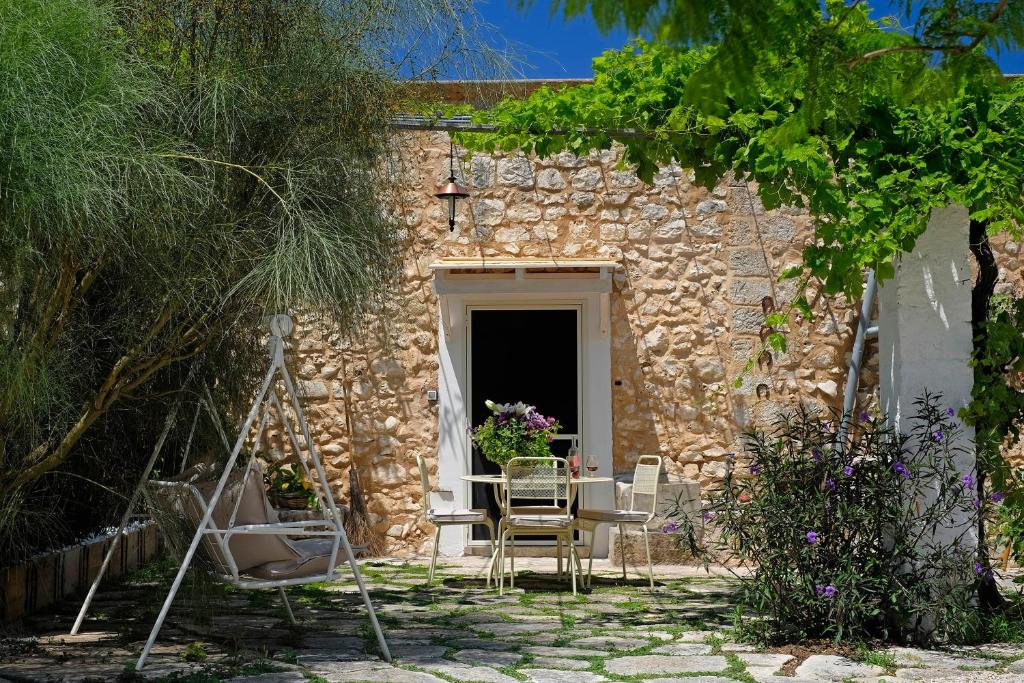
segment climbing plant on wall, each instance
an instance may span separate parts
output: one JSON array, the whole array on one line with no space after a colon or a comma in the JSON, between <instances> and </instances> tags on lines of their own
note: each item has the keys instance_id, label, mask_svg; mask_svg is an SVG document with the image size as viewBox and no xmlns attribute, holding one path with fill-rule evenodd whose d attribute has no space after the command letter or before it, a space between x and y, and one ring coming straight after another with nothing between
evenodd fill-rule
<instances>
[{"instance_id":1,"label":"climbing plant on wall","mask_svg":"<svg viewBox=\"0 0 1024 683\"><path fill-rule=\"evenodd\" d=\"M812 294L860 296L865 268L873 268L881 282L894 276L894 259L913 248L932 210L952 203L968 206L972 222L972 247L982 263L988 234L1003 231L1019 236L1024 215L1024 82L992 78L991 62L973 39L943 53L950 58L936 61L931 38L895 34L869 16L867 5L834 3L816 21L818 39L828 41L829 51L805 49L806 36L792 36L789 48L779 43L751 63L739 89L734 79L723 79L714 98L694 97L694 87L721 66L730 41L721 32L722 45L684 49L674 44L637 41L594 60L594 82L572 88L542 89L521 100L510 100L473 116L478 123L494 125L494 133L463 135L463 143L475 150L518 150L543 156L567 150L577 153L623 145L622 164L635 166L640 177L649 182L659 165L675 163L693 169L697 183L711 188L729 172L754 183L766 210L788 205L805 208L814 221L814 239L804 247L802 264L783 272L783 278L799 278L798 292L788 311L768 316L766 324L781 330L796 317L810 317ZM984 319L990 288L975 303L975 320ZM769 346L785 348L785 335L778 331L767 339ZM1005 40L1020 40L1011 27ZM985 339L976 326L980 349Z\"/></svg>"}]
</instances>

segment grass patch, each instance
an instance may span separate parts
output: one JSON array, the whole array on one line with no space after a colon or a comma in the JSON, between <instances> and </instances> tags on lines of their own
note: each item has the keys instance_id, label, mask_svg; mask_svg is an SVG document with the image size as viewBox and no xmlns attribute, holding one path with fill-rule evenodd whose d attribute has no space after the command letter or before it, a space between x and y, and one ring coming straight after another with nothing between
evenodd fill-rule
<instances>
[{"instance_id":1,"label":"grass patch","mask_svg":"<svg viewBox=\"0 0 1024 683\"><path fill-rule=\"evenodd\" d=\"M866 664L882 667L891 673L896 669L897 663L896 658L894 654L872 649L865 645L859 645L856 650L855 659Z\"/></svg>"}]
</instances>

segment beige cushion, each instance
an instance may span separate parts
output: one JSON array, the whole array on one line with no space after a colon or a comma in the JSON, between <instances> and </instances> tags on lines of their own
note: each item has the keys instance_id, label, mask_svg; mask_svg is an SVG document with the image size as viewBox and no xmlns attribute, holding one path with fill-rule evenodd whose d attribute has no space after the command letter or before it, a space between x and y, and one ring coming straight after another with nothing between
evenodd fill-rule
<instances>
[{"instance_id":1,"label":"beige cushion","mask_svg":"<svg viewBox=\"0 0 1024 683\"><path fill-rule=\"evenodd\" d=\"M514 527L518 526L525 527L566 528L572 525L572 519L564 515L530 514L512 514L509 518L510 527Z\"/></svg>"},{"instance_id":2,"label":"beige cushion","mask_svg":"<svg viewBox=\"0 0 1024 683\"><path fill-rule=\"evenodd\" d=\"M582 509L577 512L577 517L582 520L588 520L615 523L646 523L651 514L643 511L615 510L601 509Z\"/></svg>"},{"instance_id":3,"label":"beige cushion","mask_svg":"<svg viewBox=\"0 0 1024 683\"><path fill-rule=\"evenodd\" d=\"M257 578L271 580L282 580L307 577L326 574L330 563L330 555L334 542L334 538L321 538L290 541L299 555L296 558L269 562L250 568L246 573ZM339 566L345 563L345 558L343 549L339 543L338 552L335 565Z\"/></svg>"},{"instance_id":4,"label":"beige cushion","mask_svg":"<svg viewBox=\"0 0 1024 683\"><path fill-rule=\"evenodd\" d=\"M427 512L427 519L432 522L469 523L483 523L487 518L487 513L482 510L459 509L455 510L438 510L432 509Z\"/></svg>"},{"instance_id":5,"label":"beige cushion","mask_svg":"<svg viewBox=\"0 0 1024 683\"><path fill-rule=\"evenodd\" d=\"M242 497L235 520L235 526L270 523L268 512L269 504L264 487L262 467L254 463L243 487L238 485L242 475L242 470L232 474L213 512L213 523L220 529L226 529L238 494ZM240 571L275 561L297 561L302 555L288 543L284 537L268 534L250 534L238 533L230 536L229 549ZM210 500L217 485L217 481L207 481L194 484L206 501Z\"/></svg>"}]
</instances>

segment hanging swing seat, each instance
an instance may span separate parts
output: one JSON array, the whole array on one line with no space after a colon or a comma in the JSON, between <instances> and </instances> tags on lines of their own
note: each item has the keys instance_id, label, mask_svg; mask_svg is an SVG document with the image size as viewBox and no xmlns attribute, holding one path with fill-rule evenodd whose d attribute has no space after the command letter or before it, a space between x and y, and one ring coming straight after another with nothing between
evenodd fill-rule
<instances>
[{"instance_id":1,"label":"hanging swing seat","mask_svg":"<svg viewBox=\"0 0 1024 683\"><path fill-rule=\"evenodd\" d=\"M149 480L198 364L194 367L167 417L163 430L124 513L118 533L107 552L71 631L77 634L113 554L116 541L142 497L161 528L170 549L180 562L177 572L135 667L142 670L191 563L196 559L221 580L242 589L277 588L291 623L296 623L284 586L336 581L338 565L347 563L360 593L383 659L390 662L391 655L343 525L342 508L335 500L296 390L284 360L285 338L291 335L293 323L287 315L277 315L270 318L270 366L232 445L218 415L208 386L203 385L183 451L180 474L172 479ZM259 446L270 419L277 419L306 480L313 483L311 491L317 500L320 519L281 521L266 495L262 468L257 458L241 453L247 441ZM202 407L213 422L228 455L226 461L184 468Z\"/></svg>"},{"instance_id":2,"label":"hanging swing seat","mask_svg":"<svg viewBox=\"0 0 1024 683\"><path fill-rule=\"evenodd\" d=\"M340 535L329 520L322 519L287 522L275 521L276 514L269 501L262 483L262 467L254 463L243 480L241 470L232 474L205 527L202 547L207 561L222 579L241 588L269 588L324 580L331 566L331 556L335 556L335 567L346 562L343 554L339 553ZM187 539L175 532L174 519L184 519L189 530L194 530L205 517L217 480L208 477L217 473L203 467L194 467L184 474L169 480L152 480L147 483L153 516L159 521L171 547L181 547ZM229 523L237 500L238 509L233 526Z\"/></svg>"}]
</instances>

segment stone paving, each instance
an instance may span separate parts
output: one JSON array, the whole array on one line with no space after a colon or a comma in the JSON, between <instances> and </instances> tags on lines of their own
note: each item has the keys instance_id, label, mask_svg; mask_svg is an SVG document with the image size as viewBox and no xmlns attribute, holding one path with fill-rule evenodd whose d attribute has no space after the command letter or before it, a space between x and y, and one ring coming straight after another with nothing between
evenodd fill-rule
<instances>
[{"instance_id":1,"label":"stone paving","mask_svg":"<svg viewBox=\"0 0 1024 683\"><path fill-rule=\"evenodd\" d=\"M1024 680L1024 644L995 644L944 651L893 648L858 661L831 655L812 655L799 662L789 654L762 650L733 640L731 627L736 585L731 579L690 568L661 567L658 590L651 594L640 574L624 583L607 564L598 562L593 590L575 596L551 574L551 560L522 560L516 590L501 597L483 587L478 559L470 558L441 569L433 587L426 587L423 562L367 561L362 565L395 660L392 665L381 661L354 585L348 581L291 588L289 592L300 626L291 628L275 596L200 584L176 605L146 668L139 674L131 669L162 599L164 575L155 569L100 592L92 616L79 636L66 635L78 606L68 602L52 613L32 617L0 639L0 683L28 681L93 681L172 680L194 683L223 680L252 683L333 682L446 683L593 683L613 681L712 683L872 683L910 681L1005 683Z\"/></svg>"}]
</instances>

